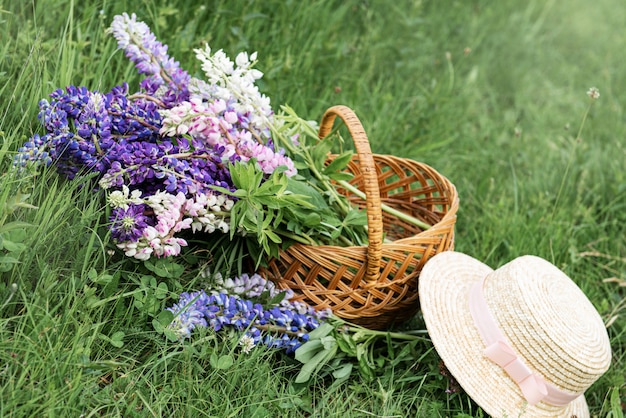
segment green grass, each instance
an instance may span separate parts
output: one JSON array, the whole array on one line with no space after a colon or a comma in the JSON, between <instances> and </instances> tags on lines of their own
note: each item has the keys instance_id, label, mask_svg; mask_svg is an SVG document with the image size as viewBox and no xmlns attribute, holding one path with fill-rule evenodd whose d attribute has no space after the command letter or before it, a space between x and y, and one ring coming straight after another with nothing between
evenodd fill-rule
<instances>
[{"instance_id":1,"label":"green grass","mask_svg":"<svg viewBox=\"0 0 626 418\"><path fill-rule=\"evenodd\" d=\"M592 416L621 416L626 400L626 126L624 119L626 72L623 56L625 12L619 0L530 2L306 1L251 0L192 2L181 0L0 1L0 173L0 221L26 223L2 236L22 246L2 253L20 260L0 277L0 416L59 416L294 417L483 416L482 412L464 393L446 394L447 381L438 371L438 360L429 343L415 344L411 356L392 363L372 382L356 376L338 387L322 380L303 390L292 382L299 369L294 361L275 353L256 351L247 356L235 351L236 340L201 332L185 345L173 344L154 331L150 317L136 308L135 302L156 290L141 281L135 266L111 262L101 230L102 205L88 191L59 180L53 172L17 179L9 175L12 154L26 138L41 131L36 118L38 101L54 89L73 84L106 91L123 80L137 84L134 69L104 31L115 14L128 10L146 21L184 67L197 74L200 69L192 51L206 42L233 55L242 50L259 52L259 69L265 73L262 88L276 106L286 102L306 119L318 119L326 108L340 103L352 107L363 121L374 151L425 161L453 181L461 198L455 248L496 267L522 254L538 254L561 268L581 286L607 323L613 351L612 368L586 393ZM590 102L585 92L595 85L602 95L592 106L579 139L577 133ZM39 209L18 205L17 191L30 195L25 202ZM228 368L214 360L226 355L235 362ZM171 296L183 289L170 288Z\"/></svg>"}]
</instances>

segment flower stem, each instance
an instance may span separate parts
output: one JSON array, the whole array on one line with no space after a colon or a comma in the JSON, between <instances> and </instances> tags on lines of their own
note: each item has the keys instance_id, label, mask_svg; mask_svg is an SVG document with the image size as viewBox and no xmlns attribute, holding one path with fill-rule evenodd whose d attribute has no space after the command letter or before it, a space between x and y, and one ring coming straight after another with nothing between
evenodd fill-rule
<instances>
[{"instance_id":1,"label":"flower stem","mask_svg":"<svg viewBox=\"0 0 626 418\"><path fill-rule=\"evenodd\" d=\"M432 226L412 216L408 215L389 206L381 203L381 209L386 212L403 220L407 222L417 226L424 230L428 229ZM367 195L346 181L344 180L338 180L337 183L347 190L365 200Z\"/></svg>"},{"instance_id":2,"label":"flower stem","mask_svg":"<svg viewBox=\"0 0 626 418\"><path fill-rule=\"evenodd\" d=\"M165 106L164 102L154 97L147 94L141 93L136 93L128 96L129 100L142 99L156 103L159 107L163 108Z\"/></svg>"},{"instance_id":3,"label":"flower stem","mask_svg":"<svg viewBox=\"0 0 626 418\"><path fill-rule=\"evenodd\" d=\"M317 243L312 239L305 234L299 235L294 234L284 231L274 231L287 238L288 238L305 245L317 245Z\"/></svg>"},{"instance_id":4,"label":"flower stem","mask_svg":"<svg viewBox=\"0 0 626 418\"><path fill-rule=\"evenodd\" d=\"M574 159L578 143L581 141L581 135L588 116L593 105L595 100L592 97L584 114L577 133L574 144L571 148L568 162L563 176L561 182L553 207L551 218L554 218L557 209L565 184L568 179L569 172Z\"/></svg>"},{"instance_id":5,"label":"flower stem","mask_svg":"<svg viewBox=\"0 0 626 418\"><path fill-rule=\"evenodd\" d=\"M292 337L296 337L300 334L306 333L308 331L301 331L295 332L290 330L285 327L280 326L271 324L264 324L266 325L258 324L252 324L251 326L258 329L258 330L266 332L272 334L286 334Z\"/></svg>"},{"instance_id":6,"label":"flower stem","mask_svg":"<svg viewBox=\"0 0 626 418\"><path fill-rule=\"evenodd\" d=\"M416 340L422 340L427 339L423 336L417 334L427 334L427 331L423 330L417 330L402 332L394 332L374 330L350 323L336 317L333 317L332 321L338 322L341 326L336 324L333 326L340 332L348 332L354 335L358 339L366 336L368 339L380 337L388 337L397 340L411 341Z\"/></svg>"}]
</instances>

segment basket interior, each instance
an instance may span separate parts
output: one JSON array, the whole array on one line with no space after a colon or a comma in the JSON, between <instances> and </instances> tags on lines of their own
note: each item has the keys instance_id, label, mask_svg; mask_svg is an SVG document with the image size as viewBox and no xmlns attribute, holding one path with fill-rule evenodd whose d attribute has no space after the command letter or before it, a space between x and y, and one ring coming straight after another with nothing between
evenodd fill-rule
<instances>
[{"instance_id":1,"label":"basket interior","mask_svg":"<svg viewBox=\"0 0 626 418\"><path fill-rule=\"evenodd\" d=\"M393 156L373 154L374 160L376 164L378 183L382 203L410 216L414 217L429 225L433 226L441 221L450 208L454 197L443 183L439 181L440 177L433 169L423 164L410 160ZM396 216L382 210L382 220L386 239L394 241L419 234L423 229ZM349 183L363 191L363 178L357 156L349 163L346 171L355 176ZM365 210L365 201L360 197L338 186L338 191L348 197L352 205Z\"/></svg>"}]
</instances>

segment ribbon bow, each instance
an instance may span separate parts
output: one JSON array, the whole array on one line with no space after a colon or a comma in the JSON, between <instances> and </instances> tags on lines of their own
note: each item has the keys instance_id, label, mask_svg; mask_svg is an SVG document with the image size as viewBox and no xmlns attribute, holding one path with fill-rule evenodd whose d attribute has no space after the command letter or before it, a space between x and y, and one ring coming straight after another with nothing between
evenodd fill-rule
<instances>
[{"instance_id":1,"label":"ribbon bow","mask_svg":"<svg viewBox=\"0 0 626 418\"><path fill-rule=\"evenodd\" d=\"M524 397L530 405L534 405L546 398L548 394L548 390L544 381L541 377L532 372L519 358L511 346L506 342L498 339L484 350L484 354L491 360L504 369L511 379L517 383Z\"/></svg>"},{"instance_id":2,"label":"ribbon bow","mask_svg":"<svg viewBox=\"0 0 626 418\"><path fill-rule=\"evenodd\" d=\"M566 406L583 393L572 394L562 390L551 384L538 374L532 371L515 352L498 326L486 302L483 291L483 286L487 276L482 279L474 284L470 291L469 306L470 312L479 333L486 347L483 354L496 364L505 370L508 375L519 387L524 397L530 405L534 405L541 401L557 406Z\"/></svg>"}]
</instances>

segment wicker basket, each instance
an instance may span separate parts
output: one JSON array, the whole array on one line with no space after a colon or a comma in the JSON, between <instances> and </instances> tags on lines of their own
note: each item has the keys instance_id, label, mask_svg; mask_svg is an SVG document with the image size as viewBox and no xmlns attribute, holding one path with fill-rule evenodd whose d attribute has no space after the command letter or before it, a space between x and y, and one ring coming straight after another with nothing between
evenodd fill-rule
<instances>
[{"instance_id":1,"label":"wicker basket","mask_svg":"<svg viewBox=\"0 0 626 418\"><path fill-rule=\"evenodd\" d=\"M337 189L347 196L353 205L366 209L368 224L368 245L347 247L333 246L310 246L296 243L283 251L261 273L284 289L293 289L296 299L319 309L329 308L339 317L368 328L383 329L410 318L418 309L418 277L423 266L429 258L440 252L453 249L454 228L458 206L458 196L454 185L429 166L410 160L393 156L372 154L368 140L360 121L349 107L335 106L324 112L318 136L322 139L330 132L337 115L344 121L354 141L356 152L347 169L355 176L350 183L366 194L366 201L342 188ZM432 226L426 231L380 209L381 203L417 218Z\"/></svg>"}]
</instances>

